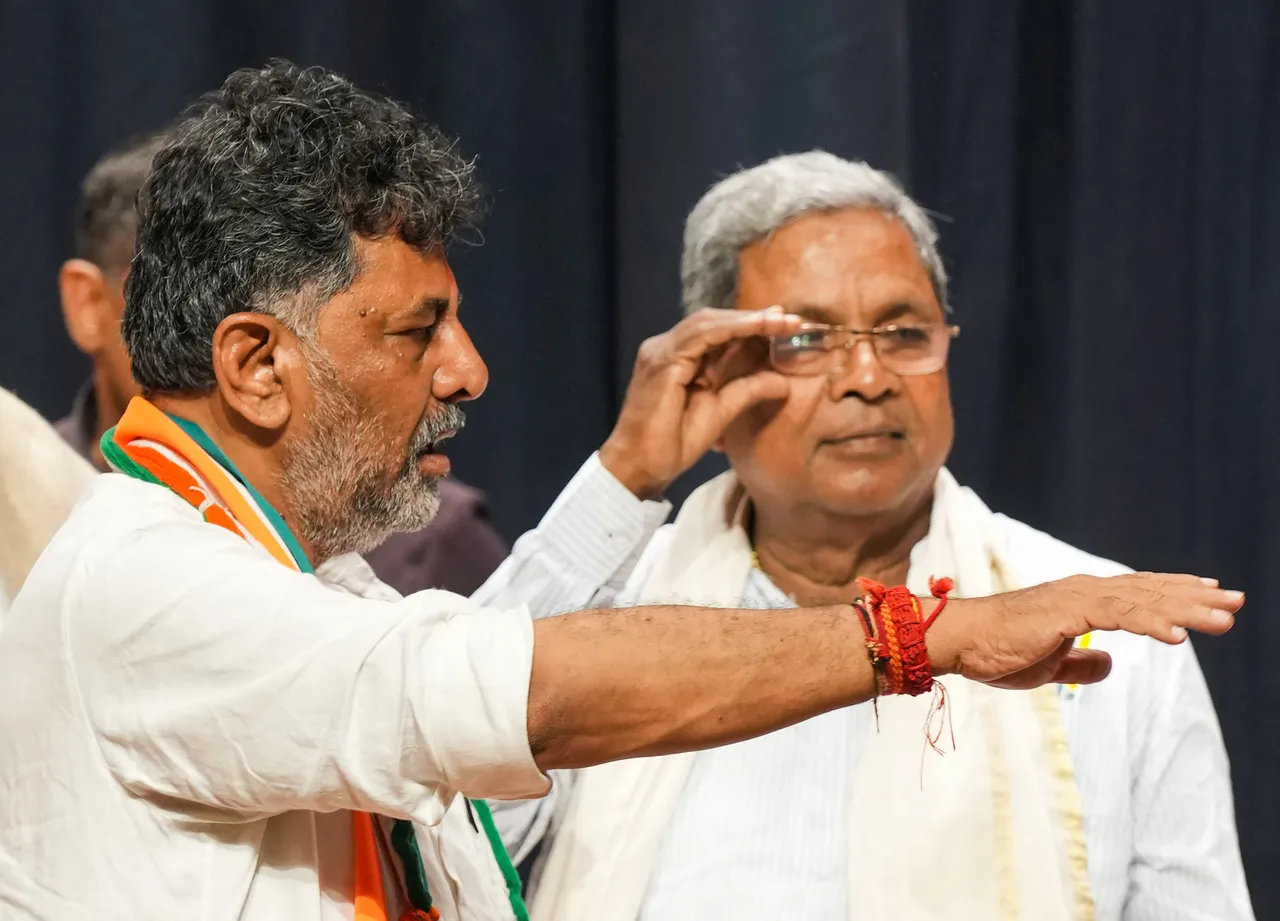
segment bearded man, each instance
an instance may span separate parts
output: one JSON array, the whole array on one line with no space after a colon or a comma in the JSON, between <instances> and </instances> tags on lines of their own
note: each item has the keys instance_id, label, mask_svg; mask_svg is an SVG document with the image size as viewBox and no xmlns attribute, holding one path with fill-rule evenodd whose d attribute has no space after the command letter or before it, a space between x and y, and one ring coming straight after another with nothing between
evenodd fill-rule
<instances>
[{"instance_id":1,"label":"bearded man","mask_svg":"<svg viewBox=\"0 0 1280 921\"><path fill-rule=\"evenodd\" d=\"M125 288L136 228L135 201L156 155L166 140L163 131L133 138L103 155L83 179L75 229L77 256L61 265L58 284L67 331L77 347L92 360L92 377L80 387L70 413L55 424L58 431L71 447L102 471L109 469L99 447L103 433L116 424L137 389L121 335ZM480 491L450 478L439 483L439 508L429 528L395 534L364 556L380 579L403 594L427 588L442 588L461 594L471 594L508 555L503 540L489 520L485 497Z\"/></svg>"},{"instance_id":2,"label":"bearded man","mask_svg":"<svg viewBox=\"0 0 1280 921\"><path fill-rule=\"evenodd\" d=\"M945 759L924 750L920 727L931 719L929 699L894 698L828 713L777 733L714 750L613 764L557 778L555 794L537 803L504 807L497 816L518 859L543 843L533 893L534 921L705 921L749 917L894 921L1022 919L1029 921L1241 921L1252 917L1238 849L1227 760L1212 704L1189 643L1174 648L1122 633L1095 633L1087 640L1113 657L1116 673L1097 687L995 692L955 675L944 680L949 718L930 724ZM945 358L957 332L947 311L947 281L930 218L887 174L815 151L781 158L731 176L709 190L688 218L682 266L684 305L692 313L709 306L751 313L776 304L808 321L797 333L736 345L717 368L772 369L790 380L786 398L758 403L730 422L717 442L733 470L701 487L648 545L617 603L684 601L729 607L823 606L860 595L859 576L927 592L930 575L953 576L960 596L978 597L1084 573L1108 576L1126 571L991 511L943 467L954 435ZM651 477L655 461L629 439L605 446L601 455L638 496L658 495L667 481ZM642 361L617 433L639 431L656 408L639 395L651 373Z\"/></svg>"},{"instance_id":3,"label":"bearded man","mask_svg":"<svg viewBox=\"0 0 1280 921\"><path fill-rule=\"evenodd\" d=\"M458 317L458 290L443 249L477 199L470 165L446 138L398 105L331 74L280 63L234 74L175 127L144 185L122 331L141 390L101 446L116 473L101 476L31 570L0 638L0 916L45 921L70 917L273 919L523 919L521 892L484 800L538 796L549 787L545 772L735 742L898 687L909 659L902 646L872 662L860 616L849 603L783 613L662 606L530 619L557 601L565 556L591 545L590 561L619 568L609 509L626 490L612 459L594 457L550 516L540 555L512 560L510 586L487 606L438 590L398 596L356 556L395 530L422 528L436 511L438 479L450 469L440 444L463 424L459 404L482 394L488 374ZM1222 633L1243 598L1189 575L1079 579L990 599L919 602L900 590L915 691L953 671L1008 687L1103 679L1110 665L1104 652L1071 650L1066 639L1099 627L1138 631L1177 645L1188 627ZM624 476L665 476L659 466L703 453L728 421L757 400L785 395L789 382L772 371L745 374L690 392L708 353L735 340L796 334L802 321L777 310L702 316L680 330L657 375L637 382L628 418L650 405L663 409L617 435L610 449L630 456ZM579 519L598 506L595 533L555 534L556 520Z\"/></svg>"}]
</instances>

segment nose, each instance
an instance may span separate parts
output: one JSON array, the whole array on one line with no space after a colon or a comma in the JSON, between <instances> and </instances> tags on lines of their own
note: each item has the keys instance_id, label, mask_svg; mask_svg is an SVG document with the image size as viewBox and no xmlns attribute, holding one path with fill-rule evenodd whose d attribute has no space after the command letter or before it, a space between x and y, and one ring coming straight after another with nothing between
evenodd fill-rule
<instances>
[{"instance_id":1,"label":"nose","mask_svg":"<svg viewBox=\"0 0 1280 921\"><path fill-rule=\"evenodd\" d=\"M877 354L872 340L865 336L859 336L849 345L846 360L842 368L830 375L829 395L834 402L849 396L855 396L867 403L877 403L897 393L901 383L900 378L886 369Z\"/></svg>"},{"instance_id":2,"label":"nose","mask_svg":"<svg viewBox=\"0 0 1280 921\"><path fill-rule=\"evenodd\" d=\"M487 367L461 323L455 318L440 327L434 344L440 351L440 360L432 379L432 394L441 402L458 402L472 400L480 396L486 388L489 378Z\"/></svg>"}]
</instances>

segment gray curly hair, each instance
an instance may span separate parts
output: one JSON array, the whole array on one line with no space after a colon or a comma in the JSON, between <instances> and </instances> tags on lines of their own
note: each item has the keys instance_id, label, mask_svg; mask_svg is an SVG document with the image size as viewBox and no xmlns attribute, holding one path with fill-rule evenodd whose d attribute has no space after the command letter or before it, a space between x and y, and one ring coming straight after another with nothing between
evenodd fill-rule
<instances>
[{"instance_id":1,"label":"gray curly hair","mask_svg":"<svg viewBox=\"0 0 1280 921\"><path fill-rule=\"evenodd\" d=\"M861 162L851 162L821 150L776 157L762 164L738 172L713 185L692 210L686 222L681 269L683 307L688 314L705 307L731 307L736 294L739 252L745 247L771 234L784 224L807 213L852 208L876 209L897 218L908 229L942 308L948 310L948 277L937 249L938 232L932 220L891 175Z\"/></svg>"},{"instance_id":2,"label":"gray curly hair","mask_svg":"<svg viewBox=\"0 0 1280 921\"><path fill-rule=\"evenodd\" d=\"M392 233L422 253L447 243L476 220L483 200L472 162L458 154L454 141L395 101L360 89L336 73L277 60L262 68L235 71L219 89L203 96L173 128L168 141L156 154L137 201L139 220L122 329L136 379L146 391L201 391L214 385L211 339L220 321L241 310L275 315L306 340L313 333L322 303L351 284L358 272L355 238L377 239Z\"/></svg>"}]
</instances>

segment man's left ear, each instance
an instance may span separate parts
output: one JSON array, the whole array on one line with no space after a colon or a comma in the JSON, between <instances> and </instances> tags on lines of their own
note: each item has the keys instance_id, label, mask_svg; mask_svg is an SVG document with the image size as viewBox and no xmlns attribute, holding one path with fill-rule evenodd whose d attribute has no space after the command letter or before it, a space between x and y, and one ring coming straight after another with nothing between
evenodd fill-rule
<instances>
[{"instance_id":1,"label":"man's left ear","mask_svg":"<svg viewBox=\"0 0 1280 921\"><path fill-rule=\"evenodd\" d=\"M288 423L293 411L291 386L299 373L306 374L299 355L297 337L275 318L264 314L246 312L229 315L217 327L212 340L213 365L219 391L228 408L254 427L277 433Z\"/></svg>"}]
</instances>

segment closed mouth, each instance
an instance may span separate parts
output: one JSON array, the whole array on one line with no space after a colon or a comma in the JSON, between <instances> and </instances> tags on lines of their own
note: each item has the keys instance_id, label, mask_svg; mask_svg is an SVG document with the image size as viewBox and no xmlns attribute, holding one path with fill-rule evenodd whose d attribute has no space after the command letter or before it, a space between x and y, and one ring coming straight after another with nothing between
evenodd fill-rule
<instances>
[{"instance_id":1,"label":"closed mouth","mask_svg":"<svg viewBox=\"0 0 1280 921\"><path fill-rule=\"evenodd\" d=\"M885 438L897 440L905 439L905 433L900 430L888 429L878 429L859 432L823 440L822 444L842 444L879 438Z\"/></svg>"}]
</instances>

